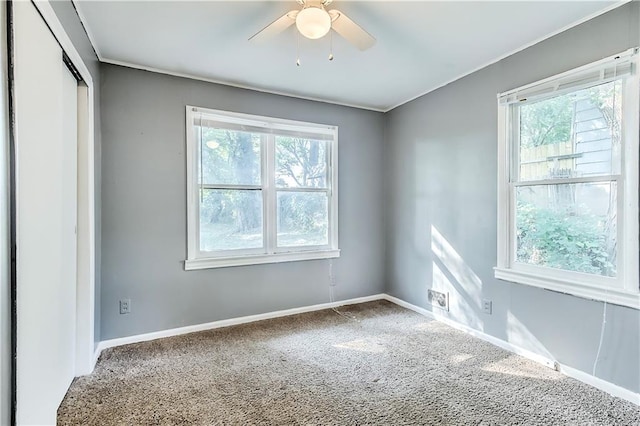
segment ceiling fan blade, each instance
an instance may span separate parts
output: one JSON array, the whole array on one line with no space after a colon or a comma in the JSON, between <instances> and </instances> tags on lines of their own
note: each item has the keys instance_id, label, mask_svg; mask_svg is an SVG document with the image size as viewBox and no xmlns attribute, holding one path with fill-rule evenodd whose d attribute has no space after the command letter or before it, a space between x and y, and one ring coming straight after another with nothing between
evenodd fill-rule
<instances>
[{"instance_id":1,"label":"ceiling fan blade","mask_svg":"<svg viewBox=\"0 0 640 426\"><path fill-rule=\"evenodd\" d=\"M376 39L358 25L343 13L333 8L329 13L332 19L332 29L336 31L341 36L361 50L365 50L375 45Z\"/></svg>"},{"instance_id":2,"label":"ceiling fan blade","mask_svg":"<svg viewBox=\"0 0 640 426\"><path fill-rule=\"evenodd\" d=\"M299 11L297 10L293 10L288 12L268 25L257 33L248 39L251 41L258 42L263 41L283 31L295 23L296 17Z\"/></svg>"}]
</instances>

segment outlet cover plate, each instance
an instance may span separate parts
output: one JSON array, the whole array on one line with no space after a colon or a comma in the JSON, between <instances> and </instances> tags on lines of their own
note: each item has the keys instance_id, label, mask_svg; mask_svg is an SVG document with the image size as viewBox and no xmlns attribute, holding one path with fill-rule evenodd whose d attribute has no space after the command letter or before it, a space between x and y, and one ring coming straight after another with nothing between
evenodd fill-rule
<instances>
[{"instance_id":1,"label":"outlet cover plate","mask_svg":"<svg viewBox=\"0 0 640 426\"><path fill-rule=\"evenodd\" d=\"M482 302L482 311L487 314L491 315L492 313L492 301L487 299L483 299Z\"/></svg>"},{"instance_id":2,"label":"outlet cover plate","mask_svg":"<svg viewBox=\"0 0 640 426\"><path fill-rule=\"evenodd\" d=\"M441 292L429 289L428 292L428 299L430 303L434 306L438 307L446 311L449 311L449 293Z\"/></svg>"},{"instance_id":3,"label":"outlet cover plate","mask_svg":"<svg viewBox=\"0 0 640 426\"><path fill-rule=\"evenodd\" d=\"M131 300L129 299L123 299L121 300L120 301L120 314L129 314L131 311Z\"/></svg>"}]
</instances>

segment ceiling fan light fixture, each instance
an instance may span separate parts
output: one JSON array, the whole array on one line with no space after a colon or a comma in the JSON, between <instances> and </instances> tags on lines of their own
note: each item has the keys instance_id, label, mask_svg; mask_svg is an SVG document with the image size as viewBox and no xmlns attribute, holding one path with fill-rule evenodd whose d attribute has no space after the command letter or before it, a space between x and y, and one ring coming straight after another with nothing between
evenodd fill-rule
<instances>
[{"instance_id":1,"label":"ceiling fan light fixture","mask_svg":"<svg viewBox=\"0 0 640 426\"><path fill-rule=\"evenodd\" d=\"M323 8L315 7L307 7L299 12L296 17L296 27L301 34L307 38L312 39L319 39L328 33L331 28L331 18L328 12L326 12Z\"/></svg>"}]
</instances>

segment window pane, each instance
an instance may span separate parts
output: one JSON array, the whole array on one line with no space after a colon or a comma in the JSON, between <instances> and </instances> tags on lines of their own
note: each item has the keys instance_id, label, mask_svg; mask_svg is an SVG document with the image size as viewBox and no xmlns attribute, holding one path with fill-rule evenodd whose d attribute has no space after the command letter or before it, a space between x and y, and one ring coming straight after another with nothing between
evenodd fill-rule
<instances>
[{"instance_id":1,"label":"window pane","mask_svg":"<svg viewBox=\"0 0 640 426\"><path fill-rule=\"evenodd\" d=\"M276 136L276 183L278 187L302 187L327 188L327 141L322 141L292 137Z\"/></svg>"},{"instance_id":2,"label":"window pane","mask_svg":"<svg viewBox=\"0 0 640 426\"><path fill-rule=\"evenodd\" d=\"M263 247L263 213L262 190L220 190L202 189L201 193L200 222L200 251L207 251L256 248Z\"/></svg>"},{"instance_id":3,"label":"window pane","mask_svg":"<svg viewBox=\"0 0 640 426\"><path fill-rule=\"evenodd\" d=\"M618 174L620 169L620 141L622 93L622 81L616 81L528 104L519 107L520 129L520 181Z\"/></svg>"},{"instance_id":4,"label":"window pane","mask_svg":"<svg viewBox=\"0 0 640 426\"><path fill-rule=\"evenodd\" d=\"M202 156L202 175L197 177L203 184L226 184L249 185L260 185L261 179L261 157L260 153L261 141L261 135L238 131L234 131L196 126L197 137L200 141ZM200 140L200 128L202 133Z\"/></svg>"},{"instance_id":5,"label":"window pane","mask_svg":"<svg viewBox=\"0 0 640 426\"><path fill-rule=\"evenodd\" d=\"M277 192L277 243L278 247L291 246L311 246L328 244L328 198L325 192Z\"/></svg>"},{"instance_id":6,"label":"window pane","mask_svg":"<svg viewBox=\"0 0 640 426\"><path fill-rule=\"evenodd\" d=\"M616 183L599 183L540 185L516 188L516 201L517 261L529 264L612 277L616 276Z\"/></svg>"}]
</instances>

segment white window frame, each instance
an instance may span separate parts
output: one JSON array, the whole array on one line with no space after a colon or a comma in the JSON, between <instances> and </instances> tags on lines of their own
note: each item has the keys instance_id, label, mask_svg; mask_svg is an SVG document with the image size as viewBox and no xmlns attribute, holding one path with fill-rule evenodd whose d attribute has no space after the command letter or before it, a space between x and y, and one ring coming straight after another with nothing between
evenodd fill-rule
<instances>
[{"instance_id":1,"label":"white window frame","mask_svg":"<svg viewBox=\"0 0 640 426\"><path fill-rule=\"evenodd\" d=\"M498 206L497 265L494 269L497 279L556 291L594 300L640 309L639 242L638 210L639 194L639 143L640 87L638 71L639 59L638 48L632 48L624 52L578 68L498 95ZM623 101L621 171L619 175L590 178L562 179L563 183L616 180L618 188L618 220L617 224L618 240L617 274L615 278L525 264L516 262L515 209L515 191L518 184L513 178L518 160L515 139L518 132L513 130L513 122L517 120L518 105L523 102L548 98L587 87L620 79L622 74L625 80L623 88ZM543 184L550 183L542 180L526 184Z\"/></svg>"},{"instance_id":2,"label":"white window frame","mask_svg":"<svg viewBox=\"0 0 640 426\"><path fill-rule=\"evenodd\" d=\"M187 258L185 262L185 270L190 270L320 259L335 258L340 256L338 241L338 126L333 126L217 110L186 105L187 178ZM263 193L263 247L255 249L243 249L205 252L200 250L199 237L200 185L198 178L200 151L193 130L194 123L203 115L218 122L255 127L264 129L261 151L261 185L214 185L218 188L227 187L231 189L260 189ZM307 134L329 135L327 153L327 189L275 187L275 140L278 130L299 132ZM277 247L277 193L282 191L293 192L326 192L328 201L328 244L320 246Z\"/></svg>"}]
</instances>

